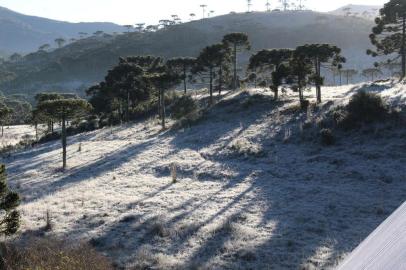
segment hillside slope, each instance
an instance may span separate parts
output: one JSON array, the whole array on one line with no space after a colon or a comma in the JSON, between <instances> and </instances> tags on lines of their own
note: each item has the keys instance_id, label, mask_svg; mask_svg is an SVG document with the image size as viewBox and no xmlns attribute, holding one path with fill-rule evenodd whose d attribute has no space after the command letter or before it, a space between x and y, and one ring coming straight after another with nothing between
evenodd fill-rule
<instances>
[{"instance_id":1,"label":"hillside slope","mask_svg":"<svg viewBox=\"0 0 406 270\"><path fill-rule=\"evenodd\" d=\"M272 103L270 93L259 89L229 93L205 114L197 124L189 128L162 132L154 119L129 125L103 129L69 138L68 157L69 169L65 172L60 171L60 142L48 143L3 159L7 166L11 184L23 197L22 212L24 233L28 231L42 233L46 210L51 214L53 225L51 234L90 241L93 245L113 258L119 266L161 269L190 269L198 266L209 269L322 269L335 266L373 230L405 200L406 127L386 123L354 132L337 133L338 142L332 147L322 147L318 140L317 126L321 115L333 106L346 103L352 94L361 89L381 93L392 106L406 106L406 87L400 84L382 83L377 85L359 85L323 89L325 101L317 110L304 113L297 110L297 96L287 93L278 104ZM170 168L175 163L177 168L178 182L172 183ZM311 92L307 98L314 98Z\"/></svg>"},{"instance_id":2,"label":"hillside slope","mask_svg":"<svg viewBox=\"0 0 406 270\"><path fill-rule=\"evenodd\" d=\"M125 29L123 27L112 23L72 23L57 21L39 17L24 15L2 7L0 7L0 49L1 51L9 54L17 52L18 53L26 53L36 51L38 47L46 43L53 44L55 39L61 37L68 40L71 38L77 38L79 32L83 32L91 34L99 30L109 33L117 32L121 32Z\"/></svg>"},{"instance_id":3,"label":"hillside slope","mask_svg":"<svg viewBox=\"0 0 406 270\"><path fill-rule=\"evenodd\" d=\"M349 4L338 9L330 12L328 13L340 16L353 16L362 18L370 20L374 20L379 14L379 10L383 7L382 6L374 5L357 5Z\"/></svg>"},{"instance_id":4,"label":"hillside slope","mask_svg":"<svg viewBox=\"0 0 406 270\"><path fill-rule=\"evenodd\" d=\"M241 65L242 73L251 53L264 48L292 48L307 43L331 43L341 47L348 60L348 67L359 69L370 67L375 59L366 55L365 51L370 45L368 37L374 22L354 17L350 18L308 11L296 12L274 12L268 13L262 12L231 14L177 25L152 33L130 33L106 38L94 37L79 41L58 50L47 53L41 52L28 55L21 61L17 63L6 63L1 70L16 74L16 77L0 85L0 89L4 89L7 93L14 93L19 91L32 92L50 89L74 90L78 88L83 88L100 81L106 74L107 70L118 62L118 58L123 56L152 54L168 58L178 56L196 56L203 47L221 41L223 36L231 32L244 32L248 33L252 46L252 51L241 56Z\"/></svg>"}]
</instances>

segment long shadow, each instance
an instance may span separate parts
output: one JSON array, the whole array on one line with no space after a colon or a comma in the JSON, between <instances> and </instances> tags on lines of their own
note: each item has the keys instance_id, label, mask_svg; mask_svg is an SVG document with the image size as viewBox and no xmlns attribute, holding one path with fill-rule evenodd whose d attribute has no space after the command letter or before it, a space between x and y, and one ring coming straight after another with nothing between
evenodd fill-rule
<instances>
[{"instance_id":1,"label":"long shadow","mask_svg":"<svg viewBox=\"0 0 406 270\"><path fill-rule=\"evenodd\" d=\"M192 264L204 265L221 256L223 264L217 268L274 269L303 269L303 265L319 269L324 267L312 259L320 248L329 246L333 257L350 250L405 199L398 191L405 184L397 181L386 186L385 195L392 198L382 202L382 207L387 212L379 214L374 208L376 198L380 196L374 186L377 182L370 183L360 179L347 179L346 169L351 169L352 164L341 168L336 161L324 160L299 159L301 163L295 163L296 156L304 155L315 148L312 144L301 145L295 140L284 144L279 141L285 136L284 130L296 126L298 117L304 117L301 112L294 112L281 126L280 131L268 139L278 140L278 149L267 146L266 151L272 150L274 156L280 156L284 159L278 163L270 163L271 157L265 158L263 164L258 164L258 159L247 159L240 157L225 157L221 155L211 155L206 158L232 170L237 173L230 179L221 179L224 183L223 188L206 199L190 198L170 209L170 213L176 212L178 214L160 220L156 212L146 216L135 213L124 217L110 224L100 223L100 216L89 217L72 229L72 233L83 233L91 226L103 226L102 235L95 237L92 242L95 246L117 258L132 260L131 255L127 258L124 251L136 253L145 245L151 246L158 252L163 250L170 255L181 254L190 247L186 244L197 236L202 228L220 219L227 220L220 228L201 241L200 246L187 258L182 267L187 268ZM266 99L255 106L255 113L245 107L242 102L248 98L244 93L235 100L227 101L214 106L200 123L181 133L170 131L153 140L120 149L95 162L80 167L52 183L29 187L37 192L45 190L50 193L87 179L90 173L97 176L120 166L163 139L171 139L170 143L175 150L167 155L174 155L183 149L192 149L196 151L220 142L225 145L248 129L253 124L263 120L277 105ZM240 241L236 253L228 254L226 244L239 236L233 235L229 225L234 223L247 225L245 220L239 220L239 215L252 213L251 208L258 204L262 206L254 229L261 231L272 222L276 224L268 235L254 246L245 246L244 241ZM241 183L259 168L261 174L250 181L248 188L239 192L226 204L182 232L177 232L176 228L207 204L215 197ZM127 205L127 210L135 209L136 205L159 195L170 188L172 184L167 184L147 194L140 199ZM238 207L247 194L254 191L257 197L250 197L242 207ZM369 166L373 167L374 163L359 159L360 166ZM342 146L342 156L354 146ZM314 156L322 157L322 151L336 151L337 149L331 150L318 150ZM189 141L190 137L194 137L201 135L199 142ZM224 113L233 114L233 117L217 118ZM144 163L141 168L152 167L153 163ZM331 179L343 179L339 182L331 182ZM373 172L371 177L377 177L378 172ZM212 127L219 127L218 122L222 128L217 130ZM239 249L249 253L238 253ZM200 203L193 204L194 199ZM44 194L34 199L40 199Z\"/></svg>"},{"instance_id":2,"label":"long shadow","mask_svg":"<svg viewBox=\"0 0 406 270\"><path fill-rule=\"evenodd\" d=\"M56 192L64 188L69 185L70 186L78 183L87 180L90 175L94 177L102 175L103 173L111 171L134 158L140 153L156 143L156 140L150 140L143 143L123 148L110 153L102 158L96 161L74 169L74 170L65 172L63 176L51 182L37 183L21 190L24 194L28 194L32 193L37 195L24 201L29 202L39 200L43 197Z\"/></svg>"}]
</instances>

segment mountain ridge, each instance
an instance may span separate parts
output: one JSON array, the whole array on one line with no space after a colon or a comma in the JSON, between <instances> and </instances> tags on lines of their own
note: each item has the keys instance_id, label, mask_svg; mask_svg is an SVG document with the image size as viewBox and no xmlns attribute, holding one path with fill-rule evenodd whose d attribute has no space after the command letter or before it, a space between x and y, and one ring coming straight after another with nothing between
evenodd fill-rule
<instances>
[{"instance_id":1,"label":"mountain ridge","mask_svg":"<svg viewBox=\"0 0 406 270\"><path fill-rule=\"evenodd\" d=\"M77 37L79 32L86 32L90 34L96 31L100 30L108 33L125 31L123 27L109 22L94 22L88 23L86 22L74 23L49 19L36 16L26 15L16 12L4 7L0 7L0 48L5 54L20 53L28 53L37 50L39 46L48 43L52 44L56 38L63 38L68 39Z\"/></svg>"},{"instance_id":2,"label":"mountain ridge","mask_svg":"<svg viewBox=\"0 0 406 270\"><path fill-rule=\"evenodd\" d=\"M166 58L185 56L196 57L203 47L220 42L225 34L233 32L246 32L249 36L252 46L251 52L243 53L240 57L241 69L246 65L251 54L265 48L291 48L308 43L332 43L343 49L343 54L349 59L346 68L360 69L372 66L374 59L366 55L365 50L371 46L368 36L373 26L372 21L356 17L346 17L311 11L289 11L287 12L259 12L230 14L174 25L158 31L142 33L133 32L107 36L94 36L82 39L55 50L47 52L40 51L26 55L20 62L7 62L2 65L2 71L15 74L15 78L0 84L0 88L6 93L24 92L32 95L36 92L59 89L66 91L80 88L79 94L90 85L100 82L110 68L117 64L119 57L138 55L154 55Z\"/></svg>"}]
</instances>

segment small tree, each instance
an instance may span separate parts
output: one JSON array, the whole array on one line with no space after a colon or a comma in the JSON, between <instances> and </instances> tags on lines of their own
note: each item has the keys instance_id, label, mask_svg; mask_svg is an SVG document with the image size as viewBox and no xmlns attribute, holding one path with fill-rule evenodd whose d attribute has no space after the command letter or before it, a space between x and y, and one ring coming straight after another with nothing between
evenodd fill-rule
<instances>
[{"instance_id":1,"label":"small tree","mask_svg":"<svg viewBox=\"0 0 406 270\"><path fill-rule=\"evenodd\" d=\"M362 71L362 76L364 76L366 78L371 79L369 80L374 81L376 77L380 74L382 74L382 72L377 68L367 68Z\"/></svg>"},{"instance_id":2,"label":"small tree","mask_svg":"<svg viewBox=\"0 0 406 270\"><path fill-rule=\"evenodd\" d=\"M65 44L66 40L62 38L58 38L56 39L55 40L56 45L57 43L58 48L60 48Z\"/></svg>"},{"instance_id":3,"label":"small tree","mask_svg":"<svg viewBox=\"0 0 406 270\"><path fill-rule=\"evenodd\" d=\"M140 31L140 33L144 31L145 25L145 23L137 23L135 28L139 33Z\"/></svg>"},{"instance_id":4,"label":"small tree","mask_svg":"<svg viewBox=\"0 0 406 270\"><path fill-rule=\"evenodd\" d=\"M23 58L23 56L17 53L13 53L15 54L12 54L9 58L10 61L14 63L21 61Z\"/></svg>"},{"instance_id":5,"label":"small tree","mask_svg":"<svg viewBox=\"0 0 406 270\"><path fill-rule=\"evenodd\" d=\"M8 236L16 233L19 227L20 223L20 215L17 209L20 203L20 199L17 193L12 191L8 188L7 181L6 169L4 164L1 164L0 167L0 234Z\"/></svg>"},{"instance_id":6,"label":"small tree","mask_svg":"<svg viewBox=\"0 0 406 270\"><path fill-rule=\"evenodd\" d=\"M64 99L50 100L43 102L39 103L37 107L38 112L41 113L49 118L57 120L62 123L62 131L61 133L63 153L63 169L67 168L66 167L66 151L67 143L66 124L68 120L76 118L82 116L91 110L91 106L86 100L80 99Z\"/></svg>"},{"instance_id":7,"label":"small tree","mask_svg":"<svg viewBox=\"0 0 406 270\"><path fill-rule=\"evenodd\" d=\"M247 81L253 83L254 83L254 88L257 88L257 74L253 72L249 74L247 78Z\"/></svg>"},{"instance_id":8,"label":"small tree","mask_svg":"<svg viewBox=\"0 0 406 270\"><path fill-rule=\"evenodd\" d=\"M51 47L50 44L44 44L40 46L38 50L41 51L46 51Z\"/></svg>"},{"instance_id":9,"label":"small tree","mask_svg":"<svg viewBox=\"0 0 406 270\"><path fill-rule=\"evenodd\" d=\"M341 49L333 45L327 44L307 44L296 48L296 52L304 57L308 58L313 64L313 73L312 80L316 87L316 92L317 102L321 104L321 86L324 85L324 77L321 76L321 68L326 67L331 68L331 66L335 66L341 69L341 64L345 63L346 59L340 55Z\"/></svg>"},{"instance_id":10,"label":"small tree","mask_svg":"<svg viewBox=\"0 0 406 270\"><path fill-rule=\"evenodd\" d=\"M14 111L7 106L8 105L2 104L0 107L0 115L1 133L2 138L4 134L4 125L6 125L9 120L11 115L13 112Z\"/></svg>"},{"instance_id":11,"label":"small tree","mask_svg":"<svg viewBox=\"0 0 406 270\"><path fill-rule=\"evenodd\" d=\"M100 30L96 31L92 34L95 36L102 36L104 33L104 31Z\"/></svg>"},{"instance_id":12,"label":"small tree","mask_svg":"<svg viewBox=\"0 0 406 270\"><path fill-rule=\"evenodd\" d=\"M250 50L251 46L248 37L248 35L244 33L230 33L232 34L228 34L223 37L223 43L233 50L232 51L233 57L232 55L233 63L233 89L236 90L237 88L237 64L238 66L237 59L237 55L239 51L244 50Z\"/></svg>"},{"instance_id":13,"label":"small tree","mask_svg":"<svg viewBox=\"0 0 406 270\"><path fill-rule=\"evenodd\" d=\"M172 69L182 77L184 86L184 92L186 95L187 89L187 81L188 75L195 64L196 62L196 58L186 57L181 57L179 58L174 58L167 61L167 63L168 67Z\"/></svg>"},{"instance_id":14,"label":"small tree","mask_svg":"<svg viewBox=\"0 0 406 270\"><path fill-rule=\"evenodd\" d=\"M352 80L354 76L358 74L358 71L354 69L343 69L341 70L342 74L346 77L346 83L349 84Z\"/></svg>"}]
</instances>

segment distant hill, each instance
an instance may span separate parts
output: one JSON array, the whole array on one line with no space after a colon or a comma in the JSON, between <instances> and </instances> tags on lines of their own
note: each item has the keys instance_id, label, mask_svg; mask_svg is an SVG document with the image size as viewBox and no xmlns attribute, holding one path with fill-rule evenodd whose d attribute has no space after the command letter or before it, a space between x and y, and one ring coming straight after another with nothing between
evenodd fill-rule
<instances>
[{"instance_id":1,"label":"distant hill","mask_svg":"<svg viewBox=\"0 0 406 270\"><path fill-rule=\"evenodd\" d=\"M338 9L330 12L330 14L341 16L353 16L362 18L370 20L374 20L379 14L379 10L383 7L382 6L374 5L357 5L349 4Z\"/></svg>"},{"instance_id":2,"label":"distant hill","mask_svg":"<svg viewBox=\"0 0 406 270\"><path fill-rule=\"evenodd\" d=\"M66 39L77 38L79 32L91 34L99 30L107 33L120 32L124 30L124 27L111 23L71 23L53 20L32 16L24 15L2 7L0 7L0 50L2 54L10 54L15 52L24 53L35 51L40 46L47 43L54 44L54 39L61 37Z\"/></svg>"},{"instance_id":3,"label":"distant hill","mask_svg":"<svg viewBox=\"0 0 406 270\"><path fill-rule=\"evenodd\" d=\"M22 60L12 63L8 62L2 65L1 72L10 75L8 80L0 85L0 89L7 93L23 92L33 94L38 91L50 89L72 90L77 88L81 92L90 85L100 81L105 75L108 69L117 63L120 56L153 54L168 58L178 56L196 56L203 47L221 41L223 35L232 32L247 32L252 44L252 51L243 55L241 59L243 64L247 62L251 53L264 48L292 48L307 43L332 43L341 47L348 60L348 67L360 69L367 66L371 66L374 60L365 54L366 49L370 47L369 34L373 25L372 21L356 17L346 17L309 11L290 11L288 12L262 12L231 14L172 26L155 32L145 33L129 33L100 37L91 37L77 41L62 48L48 52L38 52L27 55Z\"/></svg>"}]
</instances>

